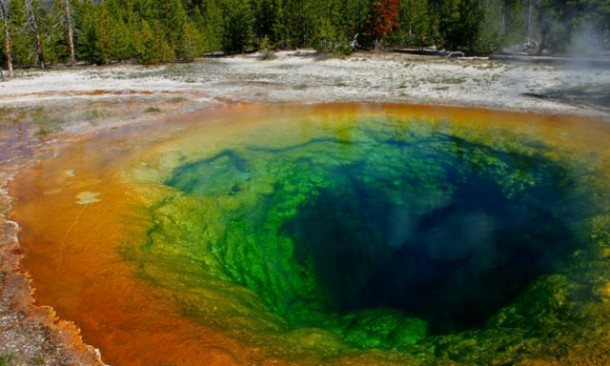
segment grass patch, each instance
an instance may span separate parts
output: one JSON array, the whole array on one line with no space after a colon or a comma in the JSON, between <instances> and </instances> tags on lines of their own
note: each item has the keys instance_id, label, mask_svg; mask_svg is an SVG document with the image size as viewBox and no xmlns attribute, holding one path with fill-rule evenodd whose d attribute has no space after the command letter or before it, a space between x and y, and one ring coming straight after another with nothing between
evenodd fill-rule
<instances>
[{"instance_id":1,"label":"grass patch","mask_svg":"<svg viewBox=\"0 0 610 366\"><path fill-rule=\"evenodd\" d=\"M95 120L101 118L108 116L108 111L102 108L93 108L95 109L87 110L84 114L84 118L89 121Z\"/></svg>"},{"instance_id":2,"label":"grass patch","mask_svg":"<svg viewBox=\"0 0 610 366\"><path fill-rule=\"evenodd\" d=\"M174 104L182 103L188 101L188 99L184 97L173 97L175 98L171 98L168 102Z\"/></svg>"},{"instance_id":3,"label":"grass patch","mask_svg":"<svg viewBox=\"0 0 610 366\"><path fill-rule=\"evenodd\" d=\"M464 78L449 78L443 80L443 83L448 84L461 84L465 82L467 80Z\"/></svg>"},{"instance_id":4,"label":"grass patch","mask_svg":"<svg viewBox=\"0 0 610 366\"><path fill-rule=\"evenodd\" d=\"M40 127L38 131L34 134L39 137L44 137L48 136L51 132L51 130L47 128L43 127ZM0 365L1 366L1 363Z\"/></svg>"},{"instance_id":5,"label":"grass patch","mask_svg":"<svg viewBox=\"0 0 610 366\"><path fill-rule=\"evenodd\" d=\"M11 122L15 124L25 119L27 115L26 111L22 110L21 110L15 114L12 119Z\"/></svg>"},{"instance_id":6,"label":"grass patch","mask_svg":"<svg viewBox=\"0 0 610 366\"><path fill-rule=\"evenodd\" d=\"M446 77L438 76L435 78L424 80L428 83L433 84L446 84L457 85L466 82L466 77Z\"/></svg>"},{"instance_id":7,"label":"grass patch","mask_svg":"<svg viewBox=\"0 0 610 366\"><path fill-rule=\"evenodd\" d=\"M36 356L34 357L33 357L27 361L27 364L31 366L41 366L45 364L44 359L40 356Z\"/></svg>"},{"instance_id":8,"label":"grass patch","mask_svg":"<svg viewBox=\"0 0 610 366\"><path fill-rule=\"evenodd\" d=\"M14 361L14 356L10 354L0 354L0 366L8 366L12 365L13 359Z\"/></svg>"},{"instance_id":9,"label":"grass patch","mask_svg":"<svg viewBox=\"0 0 610 366\"><path fill-rule=\"evenodd\" d=\"M27 116L26 110L22 109L2 107L0 110L0 123L7 123L16 124L24 120Z\"/></svg>"},{"instance_id":10,"label":"grass patch","mask_svg":"<svg viewBox=\"0 0 610 366\"><path fill-rule=\"evenodd\" d=\"M56 131L61 130L61 125L67 122L65 119L54 116L50 111L46 110L42 107L36 107L30 114L33 124L37 125L39 128L35 135L43 137L48 135Z\"/></svg>"},{"instance_id":11,"label":"grass patch","mask_svg":"<svg viewBox=\"0 0 610 366\"><path fill-rule=\"evenodd\" d=\"M13 108L9 108L3 107L1 108L0 109L0 119L6 119L11 115L15 112L14 111Z\"/></svg>"},{"instance_id":12,"label":"grass patch","mask_svg":"<svg viewBox=\"0 0 610 366\"><path fill-rule=\"evenodd\" d=\"M282 64L278 65L274 65L273 67L277 69L284 70L291 70L299 68L299 66L298 65L290 64Z\"/></svg>"},{"instance_id":13,"label":"grass patch","mask_svg":"<svg viewBox=\"0 0 610 366\"><path fill-rule=\"evenodd\" d=\"M153 106L149 106L151 107L147 107L144 111L146 113L157 113L161 112L161 109L157 107Z\"/></svg>"}]
</instances>

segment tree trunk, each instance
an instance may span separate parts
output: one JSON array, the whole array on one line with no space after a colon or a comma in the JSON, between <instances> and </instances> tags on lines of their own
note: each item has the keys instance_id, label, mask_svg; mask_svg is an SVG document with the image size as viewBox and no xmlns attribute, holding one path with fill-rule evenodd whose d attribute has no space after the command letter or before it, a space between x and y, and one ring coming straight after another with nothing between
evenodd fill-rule
<instances>
[{"instance_id":1,"label":"tree trunk","mask_svg":"<svg viewBox=\"0 0 610 366\"><path fill-rule=\"evenodd\" d=\"M35 37L35 42L38 59L42 68L46 68L46 65L43 51L42 46L41 38L38 29L35 12L32 7L31 0L25 0L26 11L28 18L28 24Z\"/></svg>"},{"instance_id":2,"label":"tree trunk","mask_svg":"<svg viewBox=\"0 0 610 366\"><path fill-rule=\"evenodd\" d=\"M7 62L8 75L10 79L12 77L13 69L11 52L11 48L10 35L8 25L8 16L7 14L5 0L0 0L0 15L2 18L4 31L5 41L5 50Z\"/></svg>"},{"instance_id":3,"label":"tree trunk","mask_svg":"<svg viewBox=\"0 0 610 366\"><path fill-rule=\"evenodd\" d=\"M528 0L527 20L526 30L528 39L533 39L533 35L531 27L532 9L532 0Z\"/></svg>"},{"instance_id":4,"label":"tree trunk","mask_svg":"<svg viewBox=\"0 0 610 366\"><path fill-rule=\"evenodd\" d=\"M75 56L75 50L73 36L74 32L73 25L73 20L71 15L70 2L69 0L64 0L65 9L66 15L67 26L68 36L68 41L70 52L70 65L75 65L76 61Z\"/></svg>"}]
</instances>

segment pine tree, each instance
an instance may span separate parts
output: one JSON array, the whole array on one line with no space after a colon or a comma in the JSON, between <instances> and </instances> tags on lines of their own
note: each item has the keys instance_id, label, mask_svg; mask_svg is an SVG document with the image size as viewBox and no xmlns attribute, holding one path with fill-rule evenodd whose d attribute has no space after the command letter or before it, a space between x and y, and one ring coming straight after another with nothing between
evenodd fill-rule
<instances>
[{"instance_id":1,"label":"pine tree","mask_svg":"<svg viewBox=\"0 0 610 366\"><path fill-rule=\"evenodd\" d=\"M591 44L610 48L610 27L610 2L604 0L506 0L228 0L0 0L0 17L3 22L3 62L20 66L38 63L42 65L59 61L73 64L78 60L96 63L107 63L128 60L150 63L191 60L206 50L224 50L228 52L244 52L264 40L274 48L287 48L311 46L322 52L349 52L349 43L358 34L358 43L373 46L405 44L420 47L434 44L451 49L462 49L477 52L490 52L503 45L520 42L525 38L540 35L542 47L557 50L568 47L571 39L577 44ZM584 30L592 30L585 40L582 35Z\"/></svg>"},{"instance_id":2,"label":"pine tree","mask_svg":"<svg viewBox=\"0 0 610 366\"><path fill-rule=\"evenodd\" d=\"M76 44L76 51L78 58L90 63L101 64L106 57L105 56L100 48L101 45L99 40L102 35L101 27L107 27L107 16L102 16L100 7L94 6L91 2L85 1L81 7L78 10L80 21L80 29Z\"/></svg>"},{"instance_id":3,"label":"pine tree","mask_svg":"<svg viewBox=\"0 0 610 366\"><path fill-rule=\"evenodd\" d=\"M34 0L25 0L25 10L27 18L27 24L30 29L32 34L34 38L37 57L36 61L39 63L42 68L46 68L46 63L42 43L42 39L40 35L38 23L39 19L36 11L34 5L38 5L38 3L34 4L31 2Z\"/></svg>"},{"instance_id":4,"label":"pine tree","mask_svg":"<svg viewBox=\"0 0 610 366\"><path fill-rule=\"evenodd\" d=\"M224 26L223 11L216 0L211 0L206 2L205 6L202 10L201 21L197 24L203 35L204 47L205 50L214 50L214 51L222 49L223 31Z\"/></svg>"},{"instance_id":5,"label":"pine tree","mask_svg":"<svg viewBox=\"0 0 610 366\"><path fill-rule=\"evenodd\" d=\"M313 15L317 9L315 3L321 0L285 0L284 4L285 14L285 23L287 37L290 47L302 47L307 45L311 45L311 41L313 37L314 29L314 21L316 17Z\"/></svg>"},{"instance_id":6,"label":"pine tree","mask_svg":"<svg viewBox=\"0 0 610 366\"><path fill-rule=\"evenodd\" d=\"M253 25L254 19L252 9L249 0L229 0L225 2L225 7L223 10L223 18L224 22L222 42L222 47L225 52L243 52L252 46L254 36L253 29Z\"/></svg>"},{"instance_id":7,"label":"pine tree","mask_svg":"<svg viewBox=\"0 0 610 366\"><path fill-rule=\"evenodd\" d=\"M434 22L429 10L428 0L403 0L401 4L401 28L402 42L410 46L422 47L431 45L435 43L434 33Z\"/></svg>"},{"instance_id":8,"label":"pine tree","mask_svg":"<svg viewBox=\"0 0 610 366\"><path fill-rule=\"evenodd\" d=\"M69 59L69 45L65 19L65 9L62 0L55 0L50 4L43 1L35 3L37 17L39 26L38 30L41 37L42 46L46 63L50 65L55 63L64 62Z\"/></svg>"},{"instance_id":9,"label":"pine tree","mask_svg":"<svg viewBox=\"0 0 610 366\"><path fill-rule=\"evenodd\" d=\"M133 32L134 36L134 49L135 53L134 58L138 61L144 64L155 64L161 62L165 62L174 61L176 57L174 50L167 41L163 32L163 28L159 21L151 18L149 22L145 19L140 19L139 24L138 32Z\"/></svg>"},{"instance_id":10,"label":"pine tree","mask_svg":"<svg viewBox=\"0 0 610 366\"><path fill-rule=\"evenodd\" d=\"M204 49L203 37L192 20L188 20L183 26L175 48L175 53L177 58L182 61L190 61L197 57L200 57Z\"/></svg>"},{"instance_id":11,"label":"pine tree","mask_svg":"<svg viewBox=\"0 0 610 366\"><path fill-rule=\"evenodd\" d=\"M154 33L148 22L141 18L137 24L139 24L139 32L135 36L134 43L135 59L144 64L151 64L159 62L159 50L156 42Z\"/></svg>"},{"instance_id":12,"label":"pine tree","mask_svg":"<svg viewBox=\"0 0 610 366\"><path fill-rule=\"evenodd\" d=\"M29 29L27 26L27 18L24 0L11 0L8 6L8 13L10 16L8 23L12 43L11 54L15 65L25 66L35 64L35 52L33 48L33 44Z\"/></svg>"},{"instance_id":13,"label":"pine tree","mask_svg":"<svg viewBox=\"0 0 610 366\"><path fill-rule=\"evenodd\" d=\"M108 0L100 5L103 17L107 19L106 24L107 30L103 30L107 35L104 41L108 43L107 50L107 56L110 62L123 61L134 59L135 55L134 43L136 38L136 34L140 31L140 24L141 16L134 11L134 1L116 0Z\"/></svg>"},{"instance_id":14,"label":"pine tree","mask_svg":"<svg viewBox=\"0 0 610 366\"><path fill-rule=\"evenodd\" d=\"M452 50L462 48L470 51L474 51L476 40L479 35L481 20L484 19L479 0L446 0L437 5L437 12L439 32L442 38L444 47Z\"/></svg>"},{"instance_id":15,"label":"pine tree","mask_svg":"<svg viewBox=\"0 0 610 366\"><path fill-rule=\"evenodd\" d=\"M111 15L110 18L110 25L111 29L110 34L110 43L109 58L113 61L125 61L133 58L134 53L133 44L133 32L139 31L138 29L134 29L129 26L129 21L126 22L121 16Z\"/></svg>"},{"instance_id":16,"label":"pine tree","mask_svg":"<svg viewBox=\"0 0 610 366\"><path fill-rule=\"evenodd\" d=\"M311 5L310 10L307 14L309 18L309 22L314 25L311 40L311 44L318 52L329 53L349 53L349 45L347 37L343 32L344 28L342 25L343 18L341 12L342 4L342 0L331 0L327 1L314 1Z\"/></svg>"},{"instance_id":17,"label":"pine tree","mask_svg":"<svg viewBox=\"0 0 610 366\"><path fill-rule=\"evenodd\" d=\"M365 30L367 18L370 12L370 0L345 0L342 5L343 21L344 33L348 38L353 40L357 33L360 37Z\"/></svg>"},{"instance_id":18,"label":"pine tree","mask_svg":"<svg viewBox=\"0 0 610 366\"><path fill-rule=\"evenodd\" d=\"M272 42L276 42L276 38L274 30L274 27L277 21L276 0L254 0L252 4L254 12L254 28L256 37L260 40L267 36Z\"/></svg>"},{"instance_id":19,"label":"pine tree","mask_svg":"<svg viewBox=\"0 0 610 366\"><path fill-rule=\"evenodd\" d=\"M506 6L506 1L502 0L488 0L483 6L482 12L483 18L480 24L481 28L476 41L475 53L489 53L495 51L500 48L505 41L505 36L512 32L513 27L510 21L510 15L506 12L511 12ZM519 39L520 43L525 39Z\"/></svg>"},{"instance_id":20,"label":"pine tree","mask_svg":"<svg viewBox=\"0 0 610 366\"><path fill-rule=\"evenodd\" d=\"M165 40L172 48L176 49L188 22L188 18L183 6L181 0L166 0L157 4L155 13L152 16L157 19L163 30Z\"/></svg>"},{"instance_id":21,"label":"pine tree","mask_svg":"<svg viewBox=\"0 0 610 366\"><path fill-rule=\"evenodd\" d=\"M285 0L275 0L275 8L276 12L274 22L272 26L272 33L274 37L273 43L276 48L285 49L291 47L293 43L291 37L287 23L287 20L285 6Z\"/></svg>"},{"instance_id":22,"label":"pine tree","mask_svg":"<svg viewBox=\"0 0 610 366\"><path fill-rule=\"evenodd\" d=\"M11 78L13 73L13 68L11 50L11 39L8 20L8 14L6 4L6 0L0 0L0 15L2 22L4 36L5 50L5 55L8 73L9 78Z\"/></svg>"},{"instance_id":23,"label":"pine tree","mask_svg":"<svg viewBox=\"0 0 610 366\"><path fill-rule=\"evenodd\" d=\"M66 28L68 45L69 49L69 61L70 65L76 65L76 59L74 41L74 23L71 5L69 0L62 0L63 4L63 8L65 12L64 14L65 18L65 24Z\"/></svg>"}]
</instances>

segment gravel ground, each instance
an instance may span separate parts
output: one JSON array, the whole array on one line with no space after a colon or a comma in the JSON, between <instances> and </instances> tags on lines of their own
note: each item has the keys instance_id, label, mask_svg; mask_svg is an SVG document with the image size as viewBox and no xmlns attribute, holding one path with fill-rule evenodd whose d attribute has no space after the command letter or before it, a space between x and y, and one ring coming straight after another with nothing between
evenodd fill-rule
<instances>
[{"instance_id":1,"label":"gravel ground","mask_svg":"<svg viewBox=\"0 0 610 366\"><path fill-rule=\"evenodd\" d=\"M532 95L544 95L566 88L590 88L610 86L610 70L530 64L514 64L482 58L466 58L450 59L390 53L357 53L347 58L321 58L311 51L279 52L269 59L263 61L257 54L214 59L204 59L195 63L148 67L128 65L64 69L47 72L34 71L19 73L15 79L0 85L0 106L11 106L53 103L64 100L73 103L83 100L105 100L138 96L150 97L186 95L194 102L304 102L309 103L354 101L416 103L475 106L488 108L533 111L548 113L597 114L585 106L532 97Z\"/></svg>"}]
</instances>

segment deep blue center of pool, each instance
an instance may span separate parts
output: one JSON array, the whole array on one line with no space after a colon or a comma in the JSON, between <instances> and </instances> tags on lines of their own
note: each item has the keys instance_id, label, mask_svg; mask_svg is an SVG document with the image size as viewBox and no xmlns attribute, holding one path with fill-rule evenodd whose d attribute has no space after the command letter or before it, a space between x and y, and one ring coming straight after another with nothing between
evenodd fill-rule
<instances>
[{"instance_id":1,"label":"deep blue center of pool","mask_svg":"<svg viewBox=\"0 0 610 366\"><path fill-rule=\"evenodd\" d=\"M428 321L431 334L455 332L483 325L488 318L513 301L538 277L554 270L577 245L565 221L570 214L570 180L562 168L540 157L506 153L456 139L451 139L453 148L441 150L428 149L418 150L405 143L403 164L394 162L391 169L380 175L379 167L365 161L332 168L326 176L332 182L312 195L312 199L300 207L297 215L285 223L285 230L295 243L295 259L301 262L311 261L319 284L326 295L326 310L342 314L372 308L393 308ZM481 157L493 160L489 165L481 164ZM523 180L509 181L523 175ZM412 163L419 159L416 170Z\"/></svg>"}]
</instances>

